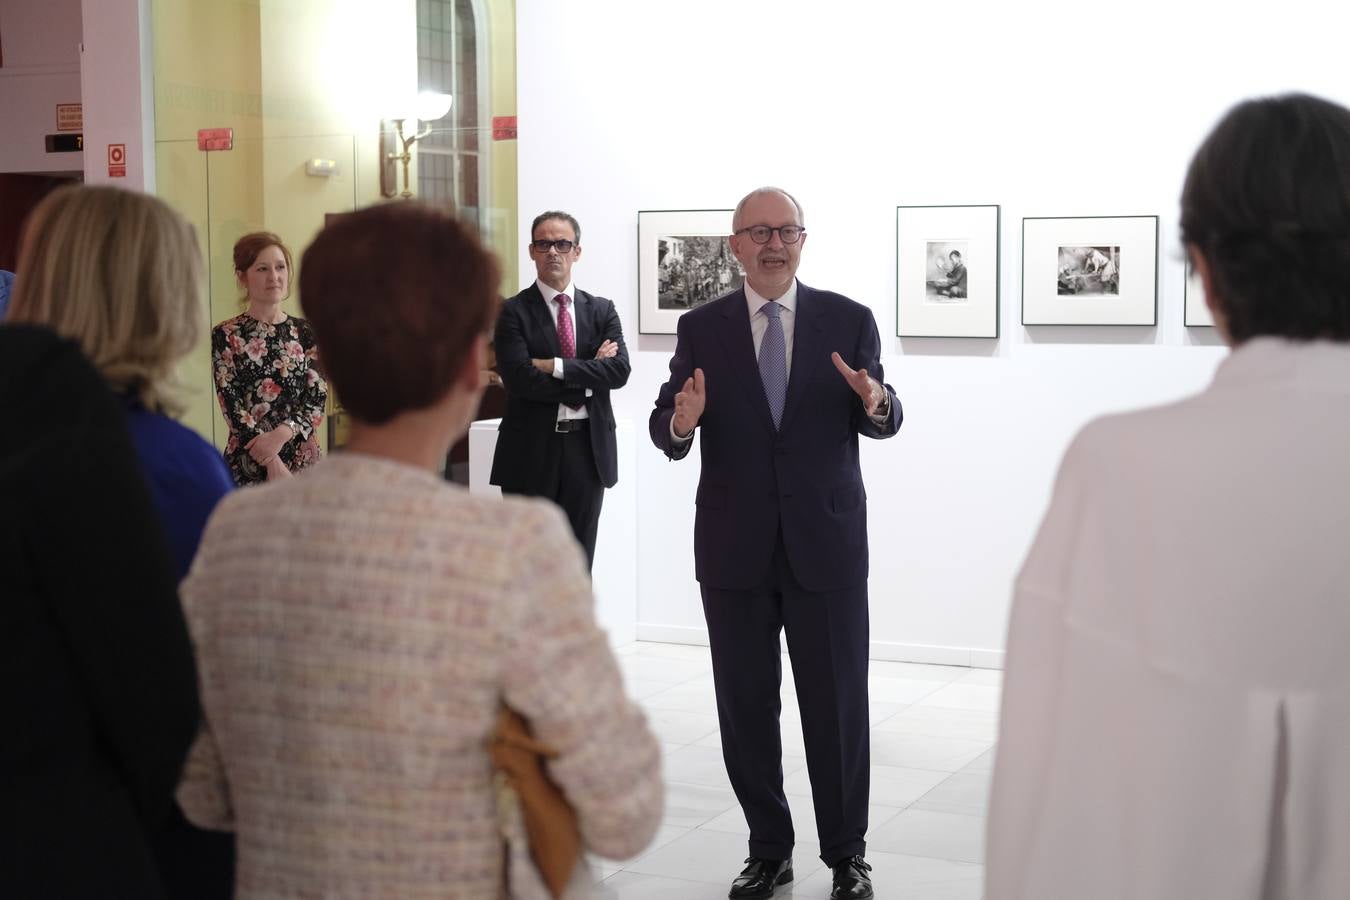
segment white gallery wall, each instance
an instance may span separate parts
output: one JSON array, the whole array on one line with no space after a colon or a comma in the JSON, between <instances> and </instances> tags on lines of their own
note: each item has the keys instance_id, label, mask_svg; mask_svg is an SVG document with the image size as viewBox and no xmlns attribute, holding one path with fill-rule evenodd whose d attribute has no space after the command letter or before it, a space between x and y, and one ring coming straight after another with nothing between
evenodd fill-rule
<instances>
[{"instance_id":1,"label":"white gallery wall","mask_svg":"<svg viewBox=\"0 0 1350 900\"><path fill-rule=\"evenodd\" d=\"M576 284L617 302L633 362L631 382L614 396L616 415L633 420L641 437L674 345L674 336L638 334L637 211L727 208L752 187L776 183L794 192L805 207L808 234L799 276L805 283L841 292L872 307L882 335L886 377L905 405L905 425L894 440L863 443L871 541L873 657L1001 665L1011 583L1043 514L1060 455L1077 429L1094 416L1173 400L1203 388L1226 352L1211 329L1183 327L1183 269L1177 235L1177 199L1190 153L1224 110L1241 97L1298 89L1350 103L1343 37L1349 15L1342 4L1290 2L1278 6L1136 2L1105 7L1031 0L1014 4L589 0L583 3L518 0L519 213L523 228L543 209L562 208L578 216L584 231ZM1158 327L1024 327L1019 323L1022 216L1110 216L1131 214L1161 216ZM998 340L895 338L895 206L999 203L1002 207L1001 324ZM697 454L674 464L641 439L636 464L638 636L704 642L702 612L691 558ZM522 284L534 275L523 253Z\"/></svg>"},{"instance_id":2,"label":"white gallery wall","mask_svg":"<svg viewBox=\"0 0 1350 900\"><path fill-rule=\"evenodd\" d=\"M0 0L0 103L0 173L35 173L79 171L83 164L83 153L48 153L45 148L45 135L57 132L57 105L81 103L80 43L81 39L81 0Z\"/></svg>"}]
</instances>

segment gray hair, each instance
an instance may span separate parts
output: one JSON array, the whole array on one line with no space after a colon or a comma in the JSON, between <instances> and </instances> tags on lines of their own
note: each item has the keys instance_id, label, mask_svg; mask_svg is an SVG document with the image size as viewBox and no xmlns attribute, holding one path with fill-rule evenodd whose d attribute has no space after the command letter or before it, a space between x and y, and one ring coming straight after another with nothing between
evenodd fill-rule
<instances>
[{"instance_id":1,"label":"gray hair","mask_svg":"<svg viewBox=\"0 0 1350 900\"><path fill-rule=\"evenodd\" d=\"M778 194L788 199L794 206L797 212L798 224L804 226L804 212L801 205L792 194L781 188L772 186L764 186L753 190L740 200L735 209L733 216L733 231L738 230L744 208L749 201L756 197L769 194Z\"/></svg>"}]
</instances>

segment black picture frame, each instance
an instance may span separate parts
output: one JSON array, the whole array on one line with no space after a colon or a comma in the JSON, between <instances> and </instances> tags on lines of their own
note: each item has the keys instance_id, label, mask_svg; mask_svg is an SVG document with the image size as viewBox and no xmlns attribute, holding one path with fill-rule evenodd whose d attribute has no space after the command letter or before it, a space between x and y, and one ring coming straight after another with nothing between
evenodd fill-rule
<instances>
[{"instance_id":1,"label":"black picture frame","mask_svg":"<svg viewBox=\"0 0 1350 900\"><path fill-rule=\"evenodd\" d=\"M896 213L896 336L903 338L961 338L998 339L1001 329L1001 204L950 204L946 205L897 205ZM968 263L973 243L977 259L993 259L992 269L986 269L968 284L963 298L941 299L942 289L934 287L927 278L932 248L936 244L964 247Z\"/></svg>"},{"instance_id":2,"label":"black picture frame","mask_svg":"<svg viewBox=\"0 0 1350 900\"><path fill-rule=\"evenodd\" d=\"M685 312L726 293L743 283L744 274L730 249L729 242L734 209L702 209L698 210L639 210L638 215L638 297L640 334L675 334L678 318ZM686 268L679 273L682 283L666 281L672 265L672 241L688 242L689 238L698 239L698 279Z\"/></svg>"},{"instance_id":3,"label":"black picture frame","mask_svg":"<svg viewBox=\"0 0 1350 900\"><path fill-rule=\"evenodd\" d=\"M1024 217L1022 221L1021 318L1022 326L1076 325L1156 326L1158 321L1158 293L1160 220L1158 215L1121 215L1107 216ZM1114 270L1114 293L1108 288L1100 270L1096 273L1098 290L1091 290L1089 276L1067 273L1063 263L1065 249L1114 248L1108 267ZM1147 278L1130 277L1130 259L1138 259L1142 250L1145 254L1142 268ZM1090 284L1079 293L1068 285L1081 281Z\"/></svg>"}]
</instances>

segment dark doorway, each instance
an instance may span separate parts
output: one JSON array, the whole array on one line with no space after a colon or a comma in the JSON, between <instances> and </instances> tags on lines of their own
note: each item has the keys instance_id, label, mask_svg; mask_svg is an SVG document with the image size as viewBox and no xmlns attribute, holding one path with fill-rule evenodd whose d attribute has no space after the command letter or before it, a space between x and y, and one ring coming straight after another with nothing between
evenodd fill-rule
<instances>
[{"instance_id":1,"label":"dark doorway","mask_svg":"<svg viewBox=\"0 0 1350 900\"><path fill-rule=\"evenodd\" d=\"M71 175L0 174L0 269L14 271L16 266L22 225L31 211L47 194L64 185L81 181L82 177Z\"/></svg>"}]
</instances>

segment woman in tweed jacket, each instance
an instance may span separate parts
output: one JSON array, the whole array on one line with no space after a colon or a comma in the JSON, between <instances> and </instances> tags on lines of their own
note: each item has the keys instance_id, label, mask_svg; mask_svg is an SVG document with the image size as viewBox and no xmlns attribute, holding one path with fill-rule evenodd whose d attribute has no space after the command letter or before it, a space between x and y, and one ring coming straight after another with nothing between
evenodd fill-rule
<instances>
[{"instance_id":1,"label":"woman in tweed jacket","mask_svg":"<svg viewBox=\"0 0 1350 900\"><path fill-rule=\"evenodd\" d=\"M178 797L198 824L237 831L237 897L321 897L478 898L546 896L519 841L514 816L501 814L486 746L501 699L524 714L539 738L559 752L548 768L577 811L586 849L608 857L631 856L649 843L663 806L658 746L639 710L623 693L617 664L594 618L585 561L559 510L540 500L477 498L438 477L448 448L465 430L477 405L488 334L496 309L497 265L470 230L446 215L412 204L390 204L355 212L324 230L302 259L301 298L318 338L323 364L354 421L348 447L300 477L236 493L213 516L182 595L199 656L206 727L194 748Z\"/></svg>"}]
</instances>

